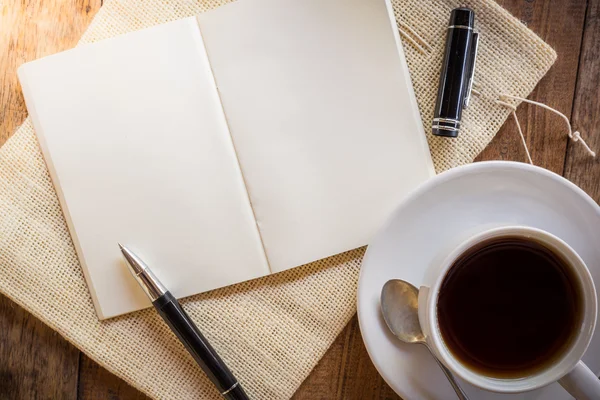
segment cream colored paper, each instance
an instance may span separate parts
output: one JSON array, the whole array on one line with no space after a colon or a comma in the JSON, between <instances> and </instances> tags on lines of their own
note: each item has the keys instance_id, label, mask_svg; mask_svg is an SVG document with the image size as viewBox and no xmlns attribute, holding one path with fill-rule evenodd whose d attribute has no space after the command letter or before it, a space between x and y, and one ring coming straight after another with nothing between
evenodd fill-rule
<instances>
[{"instance_id":1,"label":"cream colored paper","mask_svg":"<svg viewBox=\"0 0 600 400\"><path fill-rule=\"evenodd\" d=\"M391 8L385 0L243 0L212 12L132 33L28 63L19 70L25 97L101 320L147 307L151 305L126 268L116 242L124 243L143 258L175 296L180 298L267 275L363 246L399 201L434 171Z\"/></svg>"},{"instance_id":2,"label":"cream colored paper","mask_svg":"<svg viewBox=\"0 0 600 400\"><path fill-rule=\"evenodd\" d=\"M121 242L136 250L166 286L179 298L269 274L269 270L246 191L195 18L192 17L66 52L24 65L19 72L26 100L35 125L39 128L38 137L52 176L100 317L106 318L150 306L150 302L127 270L116 242Z\"/></svg>"},{"instance_id":3,"label":"cream colored paper","mask_svg":"<svg viewBox=\"0 0 600 400\"><path fill-rule=\"evenodd\" d=\"M38 145L32 125L29 118L0 150L0 291L47 324L97 362L151 397L158 399L222 399L219 394L154 311L146 310L105 321L98 319L56 195ZM290 398L324 354L355 312L356 288L362 251L357 250L274 275L183 299L182 304L240 380L252 398L264 400ZM469 0L459 3L453 0L425 2L418 0L394 0L393 5L396 17L412 27L432 45L432 51L423 53L404 41L404 49L424 125L432 118L448 15L453 7L465 5L475 9L481 40L476 79L482 88L482 95L474 98L471 107L464 113L462 136L453 142L428 137L437 172L471 161L493 137L510 112L495 103L499 92L526 97L556 59L556 53L538 37L491 0ZM85 44L143 28L191 16L221 5L219 1L159 0L106 0L80 43Z\"/></svg>"},{"instance_id":4,"label":"cream colored paper","mask_svg":"<svg viewBox=\"0 0 600 400\"><path fill-rule=\"evenodd\" d=\"M198 19L266 252L272 271L277 272L365 245L399 201L412 189L434 174L434 170L395 23L391 18L393 11L389 3L382 0L243 0L208 13L198 15Z\"/></svg>"}]
</instances>

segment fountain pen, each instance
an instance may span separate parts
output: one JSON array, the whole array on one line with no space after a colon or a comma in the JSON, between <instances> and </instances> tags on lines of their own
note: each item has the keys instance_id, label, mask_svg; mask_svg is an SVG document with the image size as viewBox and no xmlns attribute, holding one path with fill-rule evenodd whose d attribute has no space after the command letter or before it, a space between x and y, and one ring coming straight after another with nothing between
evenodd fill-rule
<instances>
[{"instance_id":1,"label":"fountain pen","mask_svg":"<svg viewBox=\"0 0 600 400\"><path fill-rule=\"evenodd\" d=\"M126 261L130 271L142 288L159 314L192 356L226 400L248 400L248 397L239 383L211 345L202 334L176 299L163 285L141 259L125 246L119 244L120 249Z\"/></svg>"}]
</instances>

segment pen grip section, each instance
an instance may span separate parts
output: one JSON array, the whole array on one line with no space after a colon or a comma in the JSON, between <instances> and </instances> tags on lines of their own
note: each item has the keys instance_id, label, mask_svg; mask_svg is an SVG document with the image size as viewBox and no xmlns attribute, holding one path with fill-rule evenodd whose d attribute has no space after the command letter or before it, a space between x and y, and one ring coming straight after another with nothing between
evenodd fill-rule
<instances>
[{"instance_id":1,"label":"pen grip section","mask_svg":"<svg viewBox=\"0 0 600 400\"><path fill-rule=\"evenodd\" d=\"M155 308L167 324L183 344L208 377L215 385L221 393L225 392L234 386L238 382L214 349L198 329L191 319L175 298L169 291L164 295L153 302Z\"/></svg>"}]
</instances>

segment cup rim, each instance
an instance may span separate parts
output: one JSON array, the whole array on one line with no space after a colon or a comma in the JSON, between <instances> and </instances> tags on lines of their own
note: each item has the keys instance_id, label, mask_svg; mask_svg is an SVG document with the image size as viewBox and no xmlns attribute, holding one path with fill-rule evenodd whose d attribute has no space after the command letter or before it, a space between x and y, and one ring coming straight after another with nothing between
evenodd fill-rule
<instances>
[{"instance_id":1,"label":"cup rim","mask_svg":"<svg viewBox=\"0 0 600 400\"><path fill-rule=\"evenodd\" d=\"M542 387L558 380L572 370L584 355L592 339L597 319L597 295L593 279L585 263L581 258L566 242L548 232L535 228L523 226L503 226L485 230L473 235L454 248L441 264L438 275L430 289L430 298L427 304L427 317L430 330L427 340L431 343L433 349L441 361L454 373L471 384L482 389L502 393L516 393L533 390ZM581 326L577 337L570 346L558 360L548 367L530 376L515 378L495 378L476 373L453 356L444 342L438 325L437 310L437 303L441 285L450 269L456 260L470 248L481 241L510 235L531 238L535 238L563 256L576 273L583 291L583 298L584 308Z\"/></svg>"}]
</instances>

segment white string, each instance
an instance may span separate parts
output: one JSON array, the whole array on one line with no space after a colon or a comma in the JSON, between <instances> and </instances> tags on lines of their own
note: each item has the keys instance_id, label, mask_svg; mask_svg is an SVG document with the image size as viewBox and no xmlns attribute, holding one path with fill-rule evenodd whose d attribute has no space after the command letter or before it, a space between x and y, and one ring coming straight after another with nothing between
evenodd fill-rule
<instances>
[{"instance_id":1,"label":"white string","mask_svg":"<svg viewBox=\"0 0 600 400\"><path fill-rule=\"evenodd\" d=\"M524 137L518 118L516 114L516 108L514 105L504 102L500 100L497 100L497 103L511 109L511 115L512 115L514 119L524 147L528 160L528 162L533 166L533 162Z\"/></svg>"},{"instance_id":2,"label":"white string","mask_svg":"<svg viewBox=\"0 0 600 400\"><path fill-rule=\"evenodd\" d=\"M511 99L516 100L528 103L534 105L539 106L556 114L560 116L566 123L568 128L568 137L575 142L578 142L582 144L587 152L594 158L597 154L592 150L581 136L580 132L578 131L573 132L569 119L562 113L557 110L542 103L515 96L503 94L504 95L500 95L499 100L497 100L497 103L511 109L513 113L514 118L517 123L521 136L523 137L518 120L516 114L516 107L508 103L504 100ZM523 142L528 153L529 153L526 145L523 138Z\"/></svg>"},{"instance_id":3,"label":"white string","mask_svg":"<svg viewBox=\"0 0 600 400\"><path fill-rule=\"evenodd\" d=\"M404 38L409 42L423 54L427 54L427 51L432 52L433 49L415 30L405 23L401 21L396 21L398 26L399 31ZM412 36L414 36L414 40Z\"/></svg>"},{"instance_id":4,"label":"white string","mask_svg":"<svg viewBox=\"0 0 600 400\"><path fill-rule=\"evenodd\" d=\"M426 54L427 52L424 48L411 37L410 37L408 33L407 33L401 29L399 29L400 34L402 35L404 39L411 43L421 54Z\"/></svg>"},{"instance_id":5,"label":"white string","mask_svg":"<svg viewBox=\"0 0 600 400\"><path fill-rule=\"evenodd\" d=\"M566 122L568 129L568 137L575 142L580 142L591 156L595 157L596 153L592 150L581 136L579 131L573 132L570 121L564 114L557 110L542 103L511 95L502 94L496 102L501 105L509 108L514 119L530 165L533 163L521 126L516 113L516 107L505 100L511 99L524 102L541 107L554 113L561 117ZM424 54L428 51L432 53L433 49L412 27L401 21L397 20L397 24L400 34L420 52ZM471 92L477 96L481 95L481 88L478 82L473 82L473 87Z\"/></svg>"},{"instance_id":6,"label":"white string","mask_svg":"<svg viewBox=\"0 0 600 400\"><path fill-rule=\"evenodd\" d=\"M414 29L407 24L401 21L397 22L400 26L400 28L404 28L409 32L421 43L425 46L425 48L431 52L433 49L428 43L428 42L423 39Z\"/></svg>"}]
</instances>

